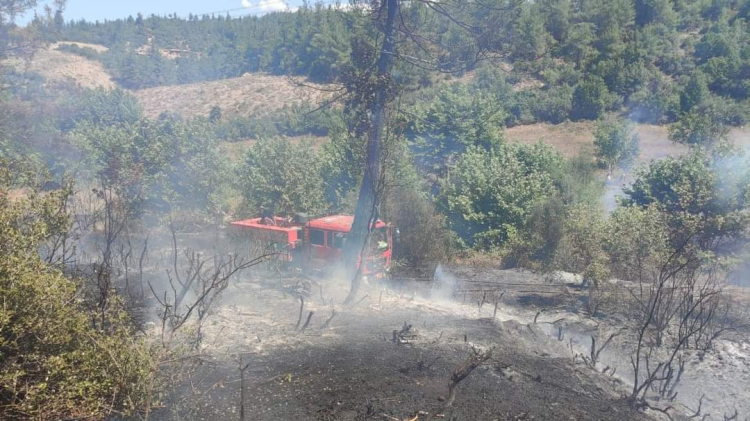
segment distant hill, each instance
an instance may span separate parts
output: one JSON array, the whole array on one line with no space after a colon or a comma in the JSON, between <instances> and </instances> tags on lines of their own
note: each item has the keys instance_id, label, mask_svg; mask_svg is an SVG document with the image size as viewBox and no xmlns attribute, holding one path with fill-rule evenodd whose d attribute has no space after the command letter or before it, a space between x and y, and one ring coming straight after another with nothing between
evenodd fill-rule
<instances>
[{"instance_id":1,"label":"distant hill","mask_svg":"<svg viewBox=\"0 0 750 421\"><path fill-rule=\"evenodd\" d=\"M308 101L314 103L324 98L327 94L314 88L297 86L286 77L260 74L246 74L242 77L176 86L165 86L133 91L141 103L148 117L154 118L163 112L175 113L186 118L200 116L207 116L213 106L219 106L224 116L261 116L293 104Z\"/></svg>"},{"instance_id":2,"label":"distant hill","mask_svg":"<svg viewBox=\"0 0 750 421\"><path fill-rule=\"evenodd\" d=\"M324 98L327 94L314 88L295 85L287 77L252 73L242 77L182 85L166 86L130 91L138 98L148 117L155 118L163 112L178 114L186 118L208 115L213 106L219 106L225 116L232 117L263 116L287 106L307 101L313 103ZM19 70L27 70L38 73L51 82L72 83L80 87L94 89L100 87L111 89L118 86L111 75L99 61L57 49L62 45L76 45L81 48L89 48L99 53L106 52L108 47L95 44L62 42L53 44L37 52L30 64L20 60L10 61Z\"/></svg>"},{"instance_id":3,"label":"distant hill","mask_svg":"<svg viewBox=\"0 0 750 421\"><path fill-rule=\"evenodd\" d=\"M61 43L55 43L37 52L30 64L15 58L9 61L17 70L28 70L41 74L46 80L57 82L70 82L85 88L95 88L99 87L112 88L116 86L110 75L100 62L80 56L56 50ZM76 43L81 47L88 47L100 52L108 49L100 45Z\"/></svg>"}]
</instances>

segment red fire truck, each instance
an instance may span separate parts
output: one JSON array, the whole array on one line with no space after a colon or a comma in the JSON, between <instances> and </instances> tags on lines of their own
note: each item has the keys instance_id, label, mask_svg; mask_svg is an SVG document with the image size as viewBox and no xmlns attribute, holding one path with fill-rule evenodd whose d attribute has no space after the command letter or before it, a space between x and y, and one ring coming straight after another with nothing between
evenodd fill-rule
<instances>
[{"instance_id":1,"label":"red fire truck","mask_svg":"<svg viewBox=\"0 0 750 421\"><path fill-rule=\"evenodd\" d=\"M315 219L308 219L302 215L289 218L274 216L267 216L234 222L232 224L235 234L253 241L272 246L280 255L280 259L305 272L320 272L327 274L336 268L341 261L343 249L347 246L347 239L350 232L354 217L347 215L333 215ZM379 219L373 229L363 271L364 276L385 277L390 269L393 246L392 227Z\"/></svg>"}]
</instances>

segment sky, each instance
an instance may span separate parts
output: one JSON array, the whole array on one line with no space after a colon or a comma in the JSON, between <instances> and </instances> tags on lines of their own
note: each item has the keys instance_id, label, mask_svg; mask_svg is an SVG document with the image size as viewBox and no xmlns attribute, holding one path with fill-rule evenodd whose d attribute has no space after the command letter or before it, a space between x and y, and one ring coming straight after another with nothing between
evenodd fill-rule
<instances>
[{"instance_id":1,"label":"sky","mask_svg":"<svg viewBox=\"0 0 750 421\"><path fill-rule=\"evenodd\" d=\"M218 12L229 11L229 15L238 16L252 14L261 14L269 12L296 8L302 4L302 0L146 0L111 0L107 1L99 0L69 0L64 14L66 21L84 19L91 21L109 19L126 18L130 15L134 16L140 11L145 17L152 14L163 15L176 13L180 16L186 16L191 13L198 15ZM30 20L33 14L29 13L17 21L22 22ZM43 5L52 2L40 0L38 11L43 10Z\"/></svg>"}]
</instances>

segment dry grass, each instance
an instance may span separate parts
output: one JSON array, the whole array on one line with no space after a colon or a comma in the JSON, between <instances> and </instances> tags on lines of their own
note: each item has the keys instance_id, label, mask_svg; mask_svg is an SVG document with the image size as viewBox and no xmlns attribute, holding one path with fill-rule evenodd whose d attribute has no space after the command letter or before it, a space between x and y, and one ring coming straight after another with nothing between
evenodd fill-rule
<instances>
[{"instance_id":1,"label":"dry grass","mask_svg":"<svg viewBox=\"0 0 750 421\"><path fill-rule=\"evenodd\" d=\"M594 122L567 122L556 125L542 123L515 127L506 130L506 136L510 141L525 144L532 144L541 141L552 146L566 156L571 157L586 149L593 151L594 131ZM641 153L638 160L640 164L668 156L678 156L688 151L685 146L675 144L668 139L667 126L661 126L646 124L637 124L636 129L640 138ZM736 145L746 148L750 145L750 128L735 128L730 133L730 137Z\"/></svg>"},{"instance_id":2,"label":"dry grass","mask_svg":"<svg viewBox=\"0 0 750 421\"><path fill-rule=\"evenodd\" d=\"M163 112L175 113L187 118L199 116L207 116L213 106L219 106L225 116L255 116L264 115L292 104L307 101L315 103L326 97L326 93L316 89L298 86L290 82L286 77L257 74L247 74L242 77L176 86L167 86L144 89L134 92L143 106L147 116L153 119Z\"/></svg>"},{"instance_id":3,"label":"dry grass","mask_svg":"<svg viewBox=\"0 0 750 421\"><path fill-rule=\"evenodd\" d=\"M541 123L528 125L516 126L506 130L506 136L510 141L525 144L533 144L541 140L543 142L552 146L557 150L566 156L574 156L579 153L582 149L593 148L593 124L589 122L575 123L567 122L557 125Z\"/></svg>"},{"instance_id":4,"label":"dry grass","mask_svg":"<svg viewBox=\"0 0 750 421\"><path fill-rule=\"evenodd\" d=\"M79 86L86 88L93 88L102 87L110 89L115 87L115 83L101 63L73 54L56 51L57 43L37 52L30 64L18 59L9 60L10 64L20 70L28 70L40 74L48 80L58 82L72 82ZM99 50L106 47L77 43L81 47L90 47Z\"/></svg>"}]
</instances>

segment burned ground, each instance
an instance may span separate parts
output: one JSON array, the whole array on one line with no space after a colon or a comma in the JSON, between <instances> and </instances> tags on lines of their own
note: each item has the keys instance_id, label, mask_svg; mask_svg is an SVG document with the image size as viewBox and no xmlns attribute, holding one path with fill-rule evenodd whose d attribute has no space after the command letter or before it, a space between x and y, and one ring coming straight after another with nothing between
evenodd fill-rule
<instances>
[{"instance_id":1,"label":"burned ground","mask_svg":"<svg viewBox=\"0 0 750 421\"><path fill-rule=\"evenodd\" d=\"M485 317L493 308L476 315L477 307L463 315L457 306L443 305L404 293L371 286L362 295L365 300L348 310L331 305L341 301L336 286L321 281L322 293L316 286L305 304L303 323L310 311L315 311L309 327L303 334L296 331L300 302L284 288L273 288L248 281L237 284L205 328L204 350L215 356L211 364L205 364L192 378L192 385L200 384L207 392L194 395L190 412L195 419L239 419L240 381L238 354L248 367L245 373L245 412L248 420L376 420L428 419L435 411L440 414L452 371L470 354L472 346L483 349L494 349L491 363L477 369L459 385L455 404L444 412L444 419L467 420L510 420L523 419L602 420L647 419L645 415L630 409L621 397L623 391L616 380L574 364L572 354L563 343L547 335L540 326ZM412 325L416 335L409 344L393 343L393 331L402 329L404 323ZM337 313L328 327L321 327L336 308Z\"/></svg>"}]
</instances>

